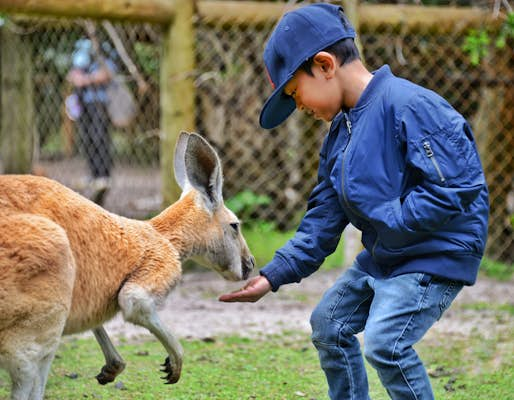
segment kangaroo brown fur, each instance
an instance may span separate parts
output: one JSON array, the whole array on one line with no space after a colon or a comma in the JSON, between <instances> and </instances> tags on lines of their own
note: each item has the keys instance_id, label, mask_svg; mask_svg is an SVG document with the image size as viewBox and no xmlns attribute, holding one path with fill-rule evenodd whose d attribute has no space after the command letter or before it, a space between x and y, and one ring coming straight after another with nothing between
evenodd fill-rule
<instances>
[{"instance_id":1,"label":"kangaroo brown fur","mask_svg":"<svg viewBox=\"0 0 514 400\"><path fill-rule=\"evenodd\" d=\"M164 365L168 383L175 383L180 377L183 351L177 340L159 321L156 310L181 277L181 263L189 257L199 257L225 277L232 280L246 279L253 268L254 261L240 231L238 218L224 206L221 192L222 186L221 164L215 151L200 135L182 132L178 141L175 156L175 175L183 191L182 198L150 221L131 220L111 213L55 181L45 178L26 175L0 176L0 366L8 370L12 380L12 400L39 400L43 398L47 375L61 336L93 329L106 357L104 383L112 380L125 366L101 325L121 310L125 320L148 328L162 343L169 355Z\"/></svg>"}]
</instances>

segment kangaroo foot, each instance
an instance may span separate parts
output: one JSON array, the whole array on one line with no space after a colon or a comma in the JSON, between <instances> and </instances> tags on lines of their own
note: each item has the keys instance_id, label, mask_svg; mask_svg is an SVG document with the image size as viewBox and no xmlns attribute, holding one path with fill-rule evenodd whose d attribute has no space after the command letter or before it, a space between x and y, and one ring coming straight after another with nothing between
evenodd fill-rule
<instances>
[{"instance_id":1,"label":"kangaroo foot","mask_svg":"<svg viewBox=\"0 0 514 400\"><path fill-rule=\"evenodd\" d=\"M180 371L174 371L174 370L171 364L170 359L171 358L167 357L164 363L160 365L162 366L161 372L166 372L164 373L168 374L160 379L166 380L165 384L172 384L177 383L180 377Z\"/></svg>"},{"instance_id":2,"label":"kangaroo foot","mask_svg":"<svg viewBox=\"0 0 514 400\"><path fill-rule=\"evenodd\" d=\"M125 367L125 363L114 362L114 363L103 366L100 373L96 377L99 384L104 385L114 381L117 375L118 375L123 371Z\"/></svg>"}]
</instances>

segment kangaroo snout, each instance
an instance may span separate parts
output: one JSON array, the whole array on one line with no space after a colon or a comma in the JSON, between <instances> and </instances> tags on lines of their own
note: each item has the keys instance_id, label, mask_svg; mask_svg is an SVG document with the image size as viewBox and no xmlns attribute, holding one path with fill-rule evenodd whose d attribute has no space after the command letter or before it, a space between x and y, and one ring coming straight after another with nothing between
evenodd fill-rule
<instances>
[{"instance_id":1,"label":"kangaroo snout","mask_svg":"<svg viewBox=\"0 0 514 400\"><path fill-rule=\"evenodd\" d=\"M255 258L251 255L249 256L242 256L240 263L236 263L239 265L234 265L227 267L214 267L213 269L219 272L223 277L225 279L229 281L234 281L234 282L248 279L255 265Z\"/></svg>"},{"instance_id":2,"label":"kangaroo snout","mask_svg":"<svg viewBox=\"0 0 514 400\"><path fill-rule=\"evenodd\" d=\"M242 280L246 280L249 277L255 266L255 258L252 256L247 257L243 258L242 263Z\"/></svg>"}]
</instances>

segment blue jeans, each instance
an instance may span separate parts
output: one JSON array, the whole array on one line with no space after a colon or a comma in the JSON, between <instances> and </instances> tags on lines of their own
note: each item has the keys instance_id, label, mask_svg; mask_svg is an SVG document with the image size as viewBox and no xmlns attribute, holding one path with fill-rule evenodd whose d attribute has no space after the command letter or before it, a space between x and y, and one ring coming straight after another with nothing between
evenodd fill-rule
<instances>
[{"instance_id":1,"label":"blue jeans","mask_svg":"<svg viewBox=\"0 0 514 400\"><path fill-rule=\"evenodd\" d=\"M364 330L364 355L370 364L377 370L379 378L392 399L405 400L415 399L419 400L434 399L429 379L422 362L412 346L418 342L449 306L462 287L461 283L452 281L433 279L430 275L421 273L412 273L385 279L376 279L360 269L357 263L350 267L324 295L311 316L312 340L319 353L320 363L328 382L330 398L334 400L356 400L369 399L367 378L359 342L355 335Z\"/></svg>"}]
</instances>

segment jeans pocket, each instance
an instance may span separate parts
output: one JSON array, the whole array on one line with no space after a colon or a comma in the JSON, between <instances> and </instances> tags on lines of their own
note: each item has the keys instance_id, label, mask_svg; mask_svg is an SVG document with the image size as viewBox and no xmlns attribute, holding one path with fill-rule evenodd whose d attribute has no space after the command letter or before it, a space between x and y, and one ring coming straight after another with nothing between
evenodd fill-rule
<instances>
[{"instance_id":1,"label":"jeans pocket","mask_svg":"<svg viewBox=\"0 0 514 400\"><path fill-rule=\"evenodd\" d=\"M439 305L440 313L439 320L446 310L447 310L462 288L463 284L459 282L455 281L447 281L443 283L447 286L444 291L443 291Z\"/></svg>"},{"instance_id":2,"label":"jeans pocket","mask_svg":"<svg viewBox=\"0 0 514 400\"><path fill-rule=\"evenodd\" d=\"M421 273L421 275L419 281L420 286L425 287L427 287L432 280L433 276L431 274L425 273Z\"/></svg>"}]
</instances>

